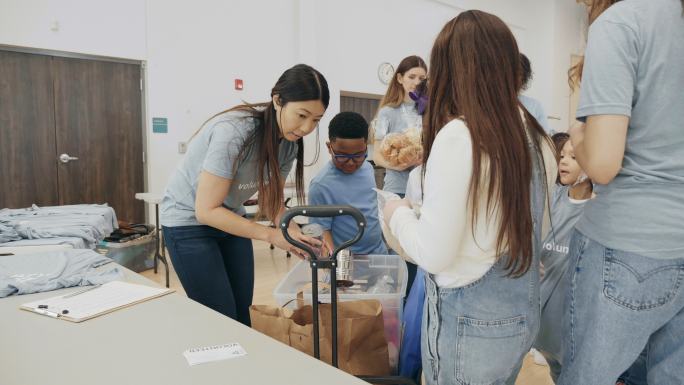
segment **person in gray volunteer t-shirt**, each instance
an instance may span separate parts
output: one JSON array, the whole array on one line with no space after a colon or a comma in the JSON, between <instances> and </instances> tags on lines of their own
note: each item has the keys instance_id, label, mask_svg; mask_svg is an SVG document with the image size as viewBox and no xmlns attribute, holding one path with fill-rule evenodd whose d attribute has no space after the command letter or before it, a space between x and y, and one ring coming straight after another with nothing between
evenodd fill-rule
<instances>
[{"instance_id":1,"label":"person in gray volunteer t-shirt","mask_svg":"<svg viewBox=\"0 0 684 385\"><path fill-rule=\"evenodd\" d=\"M681 283L684 269L684 0L624 0L612 5L591 24L585 58L577 117L586 121L586 126L570 132L577 160L596 185L596 198L587 202L570 245L571 266L567 280L569 288L563 325L563 368L558 384L613 384L620 374L647 348L648 384L681 384L684 377L684 287Z\"/></svg>"},{"instance_id":2,"label":"person in gray volunteer t-shirt","mask_svg":"<svg viewBox=\"0 0 684 385\"><path fill-rule=\"evenodd\" d=\"M528 57L524 54L520 54L522 83L522 88L518 96L519 100L528 111L544 129L544 130L548 135L552 135L554 133L549 124L548 119L542 104L539 100L522 94L522 92L529 88L533 75L532 67Z\"/></svg>"},{"instance_id":3,"label":"person in gray volunteer t-shirt","mask_svg":"<svg viewBox=\"0 0 684 385\"><path fill-rule=\"evenodd\" d=\"M374 139L373 160L375 164L385 168L385 173L383 190L395 193L404 198L406 191L409 173L416 166L421 163L422 158L415 164L405 164L398 167L390 164L383 156L381 150L383 140L388 133L401 133L410 128L414 128L422 132L422 112L417 111L416 102L412 100L409 93L415 91L417 86L427 78L427 66L422 58L414 55L404 58L400 63L391 79L385 95L380 103L376 118L371 122ZM409 293L417 271L417 265L406 261L408 272L406 293Z\"/></svg>"},{"instance_id":4,"label":"person in gray volunteer t-shirt","mask_svg":"<svg viewBox=\"0 0 684 385\"><path fill-rule=\"evenodd\" d=\"M376 117L371 123L374 136L374 144L373 159L374 163L386 169L383 190L398 194L402 197L405 195L409 171L418 164L408 164L397 167L389 164L385 159L380 151L382 141L387 134L394 133L401 133L411 127L422 131L422 117L415 108L416 104L409 95L427 77L427 67L423 59L417 56L410 56L403 59L396 70L385 95L380 103L378 112Z\"/></svg>"},{"instance_id":5,"label":"person in gray volunteer t-shirt","mask_svg":"<svg viewBox=\"0 0 684 385\"><path fill-rule=\"evenodd\" d=\"M548 363L552 380L556 382L561 372L563 359L561 350L563 310L568 289L568 281L563 277L567 274L570 263L568 258L569 244L577 221L582 214L585 204L593 197L591 180L587 178L575 159L573 146L567 133L557 133L552 136L559 160L559 174L551 201L551 217L552 229L542 243L541 259L544 273L540 283L541 313L540 328L533 346L542 354ZM644 385L646 368L642 360L638 359L620 378L628 379L627 385Z\"/></svg>"},{"instance_id":6,"label":"person in gray volunteer t-shirt","mask_svg":"<svg viewBox=\"0 0 684 385\"><path fill-rule=\"evenodd\" d=\"M283 198L283 184L296 158L296 181L298 197L303 200L303 137L315 130L329 103L329 92L326 80L318 71L301 63L285 71L272 89L270 101L266 103L241 105L220 113L209 119L192 138L186 155L167 186L161 206L161 221L171 260L188 297L246 325L250 325L249 310L253 296L254 270L252 239L262 240L301 256L303 252L287 243L280 229L261 225L244 218L243 203L258 191L259 211L276 224L284 211ZM292 222L290 229L292 236L300 241L319 246L320 242L301 234L297 225Z\"/></svg>"}]
</instances>

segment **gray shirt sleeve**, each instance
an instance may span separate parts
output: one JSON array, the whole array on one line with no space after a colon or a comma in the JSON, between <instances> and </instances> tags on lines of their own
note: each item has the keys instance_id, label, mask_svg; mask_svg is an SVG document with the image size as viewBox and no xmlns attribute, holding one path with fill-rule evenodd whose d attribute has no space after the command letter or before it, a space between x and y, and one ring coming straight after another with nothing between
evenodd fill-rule
<instances>
[{"instance_id":1,"label":"gray shirt sleeve","mask_svg":"<svg viewBox=\"0 0 684 385\"><path fill-rule=\"evenodd\" d=\"M295 143L294 145L290 146L287 154L284 154L284 158L280 166L281 178L286 179L290 173L293 167L296 158L298 147Z\"/></svg>"},{"instance_id":2,"label":"gray shirt sleeve","mask_svg":"<svg viewBox=\"0 0 684 385\"><path fill-rule=\"evenodd\" d=\"M542 127L547 134L551 135L554 133L550 126L545 112L542 104L538 101L536 101L536 109L533 114L533 115L537 121Z\"/></svg>"},{"instance_id":3,"label":"gray shirt sleeve","mask_svg":"<svg viewBox=\"0 0 684 385\"><path fill-rule=\"evenodd\" d=\"M231 121L225 120L215 122L209 141L206 155L202 165L203 170L220 177L228 179L233 179L234 175L236 159L246 139L244 130L239 130Z\"/></svg>"},{"instance_id":4,"label":"gray shirt sleeve","mask_svg":"<svg viewBox=\"0 0 684 385\"><path fill-rule=\"evenodd\" d=\"M636 82L639 53L638 46L638 35L632 26L622 22L605 18L599 18L590 28L588 44L585 55L585 61L582 78L579 106L577 112L578 119L584 121L587 116L596 115L620 115L631 116L634 93Z\"/></svg>"},{"instance_id":5,"label":"gray shirt sleeve","mask_svg":"<svg viewBox=\"0 0 684 385\"><path fill-rule=\"evenodd\" d=\"M388 134L390 120L387 113L389 111L387 107L382 107L378 113L377 117L372 122L374 133L374 138L376 141L381 140Z\"/></svg>"}]
</instances>

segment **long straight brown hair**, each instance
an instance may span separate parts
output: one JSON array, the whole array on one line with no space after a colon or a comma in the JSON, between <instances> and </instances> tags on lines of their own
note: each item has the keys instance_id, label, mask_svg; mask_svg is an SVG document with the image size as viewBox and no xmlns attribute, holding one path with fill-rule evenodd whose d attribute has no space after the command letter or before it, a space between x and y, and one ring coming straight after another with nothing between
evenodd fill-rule
<instances>
[{"instance_id":1,"label":"long straight brown hair","mask_svg":"<svg viewBox=\"0 0 684 385\"><path fill-rule=\"evenodd\" d=\"M504 22L496 16L480 11L464 11L445 25L435 40L430 59L431 66L428 105L424 119L423 146L425 163L429 157L435 138L440 130L453 119L460 118L464 120L472 138L473 168L469 191L469 207L474 231L478 209L484 203L489 217L499 212L500 220L496 244L497 258L507 252L510 257L504 266L511 276L521 276L531 267L533 252L533 223L530 199L534 157L541 163L542 143L549 140L541 126L518 102L518 92L522 84L519 52L515 38ZM487 202L480 202L480 191L486 189ZM521 115L521 107L528 127Z\"/></svg>"},{"instance_id":2,"label":"long straight brown hair","mask_svg":"<svg viewBox=\"0 0 684 385\"><path fill-rule=\"evenodd\" d=\"M329 104L329 91L327 82L323 75L315 69L305 64L298 64L285 71L280 77L271 91L271 101L260 103L245 103L218 113L207 120L202 126L215 117L232 111L241 111L246 113L245 119L254 119L256 128L246 139L237 156L233 167L235 172L240 162L245 159L250 151L259 150L256 154L257 166L259 216L274 220L283 204L284 200L281 182L282 177L278 160L281 128L279 127L275 108L273 104L273 96L278 95L279 104L284 108L288 102L320 100L326 110ZM297 142L297 147L295 177L297 198L299 202L305 202L303 177L304 159L304 141L301 137Z\"/></svg>"},{"instance_id":3,"label":"long straight brown hair","mask_svg":"<svg viewBox=\"0 0 684 385\"><path fill-rule=\"evenodd\" d=\"M403 86L399 82L397 78L398 75L403 76L408 71L414 68L422 68L427 72L427 66L423 59L416 55L412 55L405 58L401 61L394 73L387 90L379 105L378 109L379 109L385 106L398 107L404 100L406 95Z\"/></svg>"}]
</instances>

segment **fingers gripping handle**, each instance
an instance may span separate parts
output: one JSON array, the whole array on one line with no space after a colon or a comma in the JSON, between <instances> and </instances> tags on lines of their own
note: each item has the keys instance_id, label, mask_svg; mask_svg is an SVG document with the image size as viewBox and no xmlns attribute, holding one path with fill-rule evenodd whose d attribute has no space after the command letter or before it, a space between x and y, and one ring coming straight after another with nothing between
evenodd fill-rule
<instances>
[{"instance_id":1,"label":"fingers gripping handle","mask_svg":"<svg viewBox=\"0 0 684 385\"><path fill-rule=\"evenodd\" d=\"M334 250L333 255L335 259L339 251L352 245L361 239L365 230L366 224L365 218L359 210L351 206L343 205L345 206L299 206L288 209L283 215L280 222L280 227L286 240L293 245L305 251L310 255L312 260L316 259L314 251L307 245L292 238L287 231L291 220L296 216L317 217L322 217L351 216L355 219L357 226L357 232L355 237L341 244Z\"/></svg>"}]
</instances>

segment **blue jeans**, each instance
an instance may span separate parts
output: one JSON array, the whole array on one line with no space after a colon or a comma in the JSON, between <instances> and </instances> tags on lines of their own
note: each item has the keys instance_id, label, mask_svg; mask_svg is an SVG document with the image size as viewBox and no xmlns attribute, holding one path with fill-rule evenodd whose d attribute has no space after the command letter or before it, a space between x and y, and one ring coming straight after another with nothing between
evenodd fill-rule
<instances>
[{"instance_id":1,"label":"blue jeans","mask_svg":"<svg viewBox=\"0 0 684 385\"><path fill-rule=\"evenodd\" d=\"M562 351L561 347L564 333L562 329L566 299L569 288L569 281L565 276L571 273L574 266L570 266L570 261L567 254L564 260L549 264L546 268L546 274L541 282L540 288L542 300L542 310L540 328L534 346L545 358L549 366L550 375L554 383L558 382L562 368ZM646 375L645 350L638 360L624 373L619 377L628 385L646 385ZM555 272L551 269L560 269Z\"/></svg>"},{"instance_id":2,"label":"blue jeans","mask_svg":"<svg viewBox=\"0 0 684 385\"><path fill-rule=\"evenodd\" d=\"M403 317L403 326L401 346L399 357L399 374L402 376L412 378L419 384L422 365L421 352L421 333L423 312L425 301L425 271L418 268L414 283L405 302Z\"/></svg>"},{"instance_id":3,"label":"blue jeans","mask_svg":"<svg viewBox=\"0 0 684 385\"><path fill-rule=\"evenodd\" d=\"M186 226L168 227L164 226L163 229L167 247L174 267L185 291L189 298L250 327L249 307L252 302L254 283L254 256L251 240L229 234L208 226Z\"/></svg>"},{"instance_id":4,"label":"blue jeans","mask_svg":"<svg viewBox=\"0 0 684 385\"><path fill-rule=\"evenodd\" d=\"M648 351L644 350L636 361L631 365L629 369L620 375L619 379L627 385L648 385L647 380L646 355ZM562 365L558 360L556 355L550 353L542 350L538 351L543 355L549 366L549 373L555 385L558 381L558 380L562 371ZM563 331L559 330L553 332L561 333ZM557 328L561 328L559 324Z\"/></svg>"},{"instance_id":5,"label":"blue jeans","mask_svg":"<svg viewBox=\"0 0 684 385\"><path fill-rule=\"evenodd\" d=\"M647 350L645 349L639 356L639 357L626 372L622 374L619 378L621 381L627 385L648 385L647 378L647 369L646 365L647 355Z\"/></svg>"},{"instance_id":6,"label":"blue jeans","mask_svg":"<svg viewBox=\"0 0 684 385\"><path fill-rule=\"evenodd\" d=\"M655 259L628 252L608 248L575 231L570 247L571 271L566 277L568 289L563 327L563 369L558 383L562 385L579 384L613 385L622 372L635 362L644 349L648 384L680 384L684 382L684 282L684 258L674 259Z\"/></svg>"}]
</instances>

